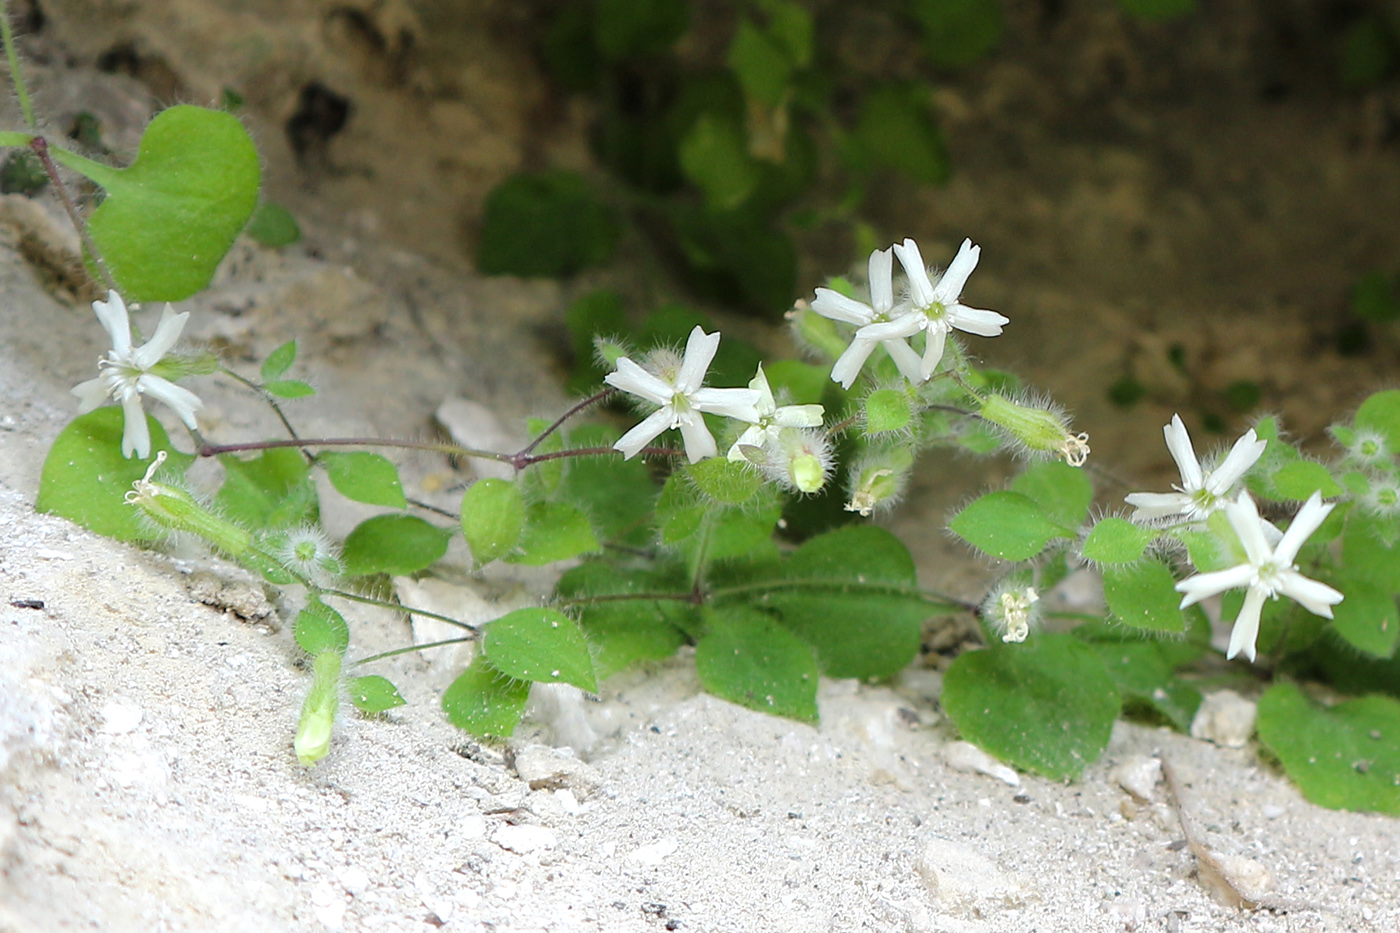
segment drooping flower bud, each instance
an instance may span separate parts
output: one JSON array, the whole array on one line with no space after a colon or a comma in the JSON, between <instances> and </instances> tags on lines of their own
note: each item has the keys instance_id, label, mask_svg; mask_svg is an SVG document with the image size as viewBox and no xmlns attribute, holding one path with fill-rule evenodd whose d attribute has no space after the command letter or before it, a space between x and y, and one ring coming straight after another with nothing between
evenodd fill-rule
<instances>
[{"instance_id":1,"label":"drooping flower bud","mask_svg":"<svg viewBox=\"0 0 1400 933\"><path fill-rule=\"evenodd\" d=\"M1071 466L1082 467L1090 452L1087 433L1071 434L1068 428L1068 418L1054 406L1047 404L1021 404L997 393L991 393L982 400L979 413L982 418L1002 428L1017 445L1029 454L1060 456Z\"/></svg>"},{"instance_id":2,"label":"drooping flower bud","mask_svg":"<svg viewBox=\"0 0 1400 933\"><path fill-rule=\"evenodd\" d=\"M162 527L199 536L232 558L241 557L250 546L251 536L249 532L235 524L218 516L198 502L186 491L174 486L153 481L152 476L166 459L166 451L159 451L143 478L133 483L133 489L125 494L124 501L138 508L147 517Z\"/></svg>"},{"instance_id":3,"label":"drooping flower bud","mask_svg":"<svg viewBox=\"0 0 1400 933\"><path fill-rule=\"evenodd\" d=\"M913 452L906 446L887 448L869 452L854 464L851 471L852 482L850 497L845 509L868 517L875 511L892 507L902 495L913 463Z\"/></svg>"},{"instance_id":4,"label":"drooping flower bud","mask_svg":"<svg viewBox=\"0 0 1400 933\"><path fill-rule=\"evenodd\" d=\"M301 764L311 767L329 753L339 701L339 682L342 660L340 652L326 649L314 658L312 685L303 705L294 742L294 750Z\"/></svg>"}]
</instances>

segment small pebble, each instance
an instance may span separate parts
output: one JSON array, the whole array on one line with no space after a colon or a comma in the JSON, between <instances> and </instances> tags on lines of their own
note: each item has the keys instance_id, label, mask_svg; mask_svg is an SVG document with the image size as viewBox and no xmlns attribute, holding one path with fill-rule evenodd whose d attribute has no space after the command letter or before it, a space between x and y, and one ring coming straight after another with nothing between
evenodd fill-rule
<instances>
[{"instance_id":1,"label":"small pebble","mask_svg":"<svg viewBox=\"0 0 1400 933\"><path fill-rule=\"evenodd\" d=\"M1034 893L1021 876L1004 871L991 859L969 846L946 839L935 838L928 842L918 857L916 864L917 870L935 903L944 909L968 915L982 916L989 910L1023 905Z\"/></svg>"},{"instance_id":2,"label":"small pebble","mask_svg":"<svg viewBox=\"0 0 1400 933\"><path fill-rule=\"evenodd\" d=\"M1161 762L1152 756L1136 755L1124 759L1110 772L1110 776L1119 786L1139 800L1151 802L1155 799L1155 788L1161 777Z\"/></svg>"},{"instance_id":3,"label":"small pebble","mask_svg":"<svg viewBox=\"0 0 1400 933\"><path fill-rule=\"evenodd\" d=\"M979 773L998 779L1013 787L1021 785L1019 776L1015 770L1001 763L978 747L965 741L954 741L943 747L943 756L947 765L955 770L967 773Z\"/></svg>"},{"instance_id":4,"label":"small pebble","mask_svg":"<svg viewBox=\"0 0 1400 933\"><path fill-rule=\"evenodd\" d=\"M543 849L552 848L557 845L557 836L552 830L541 826L504 824L497 829L492 839L498 846L520 854L525 854Z\"/></svg>"},{"instance_id":5,"label":"small pebble","mask_svg":"<svg viewBox=\"0 0 1400 933\"><path fill-rule=\"evenodd\" d=\"M1257 709L1257 705L1231 690L1222 690L1205 697L1192 722L1190 732L1193 738L1203 739L1224 747L1237 748L1244 747L1253 733Z\"/></svg>"}]
</instances>

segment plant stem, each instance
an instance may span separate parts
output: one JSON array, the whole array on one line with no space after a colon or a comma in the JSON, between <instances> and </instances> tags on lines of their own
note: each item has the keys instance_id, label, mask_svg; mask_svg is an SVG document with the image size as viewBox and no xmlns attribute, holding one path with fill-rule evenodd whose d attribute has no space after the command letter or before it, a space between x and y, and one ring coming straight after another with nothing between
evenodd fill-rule
<instances>
[{"instance_id":1,"label":"plant stem","mask_svg":"<svg viewBox=\"0 0 1400 933\"><path fill-rule=\"evenodd\" d=\"M292 439L297 441L298 435L276 400L258 384L250 380L233 370L220 364L220 371L258 393L271 408L277 416ZM310 461L314 460L314 456L303 449L302 454Z\"/></svg>"},{"instance_id":2,"label":"plant stem","mask_svg":"<svg viewBox=\"0 0 1400 933\"><path fill-rule=\"evenodd\" d=\"M469 643L476 640L477 635L471 635L425 643L421 643L376 654L353 662L353 666L361 666L392 657L433 648L457 644Z\"/></svg>"},{"instance_id":3,"label":"plant stem","mask_svg":"<svg viewBox=\"0 0 1400 933\"><path fill-rule=\"evenodd\" d=\"M516 455L517 459L530 455L536 448L542 442L551 434L560 428L567 420L591 406L602 401L616 393L617 389L609 388L581 401L568 410Z\"/></svg>"},{"instance_id":4,"label":"plant stem","mask_svg":"<svg viewBox=\"0 0 1400 933\"><path fill-rule=\"evenodd\" d=\"M479 627L445 615L418 608L408 607L396 602L378 599L338 589L320 589L319 593L324 596L331 596L395 611L439 620L474 633L479 633Z\"/></svg>"},{"instance_id":5,"label":"plant stem","mask_svg":"<svg viewBox=\"0 0 1400 933\"><path fill-rule=\"evenodd\" d=\"M0 39L3 43L13 85L17 94L26 124L37 132L38 128L21 68L15 45L7 0L0 0Z\"/></svg>"},{"instance_id":6,"label":"plant stem","mask_svg":"<svg viewBox=\"0 0 1400 933\"><path fill-rule=\"evenodd\" d=\"M78 212L58 172L57 167L50 154L47 142L43 136L36 136L28 142L30 149L37 155L77 232L84 249L92 259L109 290L120 293L104 259L91 238L85 221Z\"/></svg>"}]
</instances>

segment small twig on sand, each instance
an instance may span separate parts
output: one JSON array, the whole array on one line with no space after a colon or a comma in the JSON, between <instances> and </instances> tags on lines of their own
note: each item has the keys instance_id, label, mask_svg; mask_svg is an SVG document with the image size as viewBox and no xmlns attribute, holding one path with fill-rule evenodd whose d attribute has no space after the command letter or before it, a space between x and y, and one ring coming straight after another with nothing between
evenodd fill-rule
<instances>
[{"instance_id":1,"label":"small twig on sand","mask_svg":"<svg viewBox=\"0 0 1400 933\"><path fill-rule=\"evenodd\" d=\"M1206 845L1186 805L1182 786L1173 766L1164 757L1161 761L1162 772L1188 848L1198 861L1200 877L1205 884L1233 906L1250 909L1266 908L1273 911L1290 912L1319 909L1316 905L1273 897L1257 889L1244 878L1240 869L1247 869L1248 859L1219 856Z\"/></svg>"}]
</instances>

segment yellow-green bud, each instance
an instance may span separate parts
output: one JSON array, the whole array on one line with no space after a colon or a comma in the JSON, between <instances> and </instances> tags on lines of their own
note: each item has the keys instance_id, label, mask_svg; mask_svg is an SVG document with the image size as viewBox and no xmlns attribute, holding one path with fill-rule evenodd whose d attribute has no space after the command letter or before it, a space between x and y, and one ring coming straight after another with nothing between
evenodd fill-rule
<instances>
[{"instance_id":1,"label":"yellow-green bud","mask_svg":"<svg viewBox=\"0 0 1400 933\"><path fill-rule=\"evenodd\" d=\"M125 502L138 508L150 519L163 527L198 535L232 558L239 558L251 544L251 534L244 529L216 515L196 501L189 493L177 487L152 481L152 476L166 458L166 452L160 451L142 479L135 482L132 490L125 494Z\"/></svg>"},{"instance_id":2,"label":"yellow-green bud","mask_svg":"<svg viewBox=\"0 0 1400 933\"><path fill-rule=\"evenodd\" d=\"M821 489L825 482L826 476L826 469L821 460L815 455L811 453L801 453L793 458L789 468L790 475L794 486L801 492L811 494Z\"/></svg>"},{"instance_id":3,"label":"yellow-green bud","mask_svg":"<svg viewBox=\"0 0 1400 933\"><path fill-rule=\"evenodd\" d=\"M979 413L982 418L1004 429L1027 450L1034 453L1051 454L1063 457L1069 465L1078 467L1083 465L1089 454L1088 434L1071 435L1068 430L1065 417L1059 412L1049 408L1018 404L994 392L983 398Z\"/></svg>"},{"instance_id":4,"label":"yellow-green bud","mask_svg":"<svg viewBox=\"0 0 1400 933\"><path fill-rule=\"evenodd\" d=\"M294 742L294 750L301 764L309 767L326 756L329 752L339 700L339 682L342 659L339 651L327 650L320 653L314 658L312 686L303 705Z\"/></svg>"}]
</instances>

